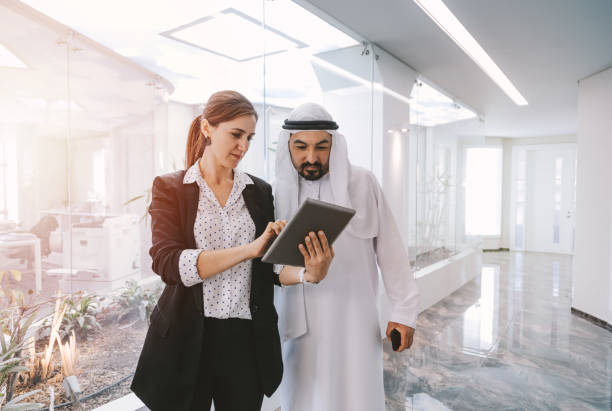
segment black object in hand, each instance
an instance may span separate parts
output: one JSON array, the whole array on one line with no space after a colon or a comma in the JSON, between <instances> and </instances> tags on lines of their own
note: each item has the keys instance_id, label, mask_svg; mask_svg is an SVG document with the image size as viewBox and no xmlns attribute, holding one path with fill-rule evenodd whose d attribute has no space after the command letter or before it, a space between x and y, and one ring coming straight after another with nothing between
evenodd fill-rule
<instances>
[{"instance_id":1,"label":"black object in hand","mask_svg":"<svg viewBox=\"0 0 612 411\"><path fill-rule=\"evenodd\" d=\"M400 332L396 329L393 329L390 334L391 341L393 350L396 351L398 350L401 344L401 336Z\"/></svg>"}]
</instances>

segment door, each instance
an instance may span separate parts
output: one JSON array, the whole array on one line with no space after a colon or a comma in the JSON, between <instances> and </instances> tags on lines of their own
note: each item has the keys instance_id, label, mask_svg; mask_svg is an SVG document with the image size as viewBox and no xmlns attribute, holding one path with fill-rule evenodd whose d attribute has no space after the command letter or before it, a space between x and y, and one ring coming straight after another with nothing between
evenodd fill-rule
<instances>
[{"instance_id":1,"label":"door","mask_svg":"<svg viewBox=\"0 0 612 411\"><path fill-rule=\"evenodd\" d=\"M571 146L553 147L527 150L525 158L526 175L525 222L525 250L530 251L564 253L573 253L575 194L575 147Z\"/></svg>"}]
</instances>

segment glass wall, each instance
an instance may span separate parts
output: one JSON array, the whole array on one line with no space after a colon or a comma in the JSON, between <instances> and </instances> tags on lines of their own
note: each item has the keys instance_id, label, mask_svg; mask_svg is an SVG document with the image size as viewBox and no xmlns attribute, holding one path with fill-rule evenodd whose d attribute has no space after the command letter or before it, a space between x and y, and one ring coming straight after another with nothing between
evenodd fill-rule
<instances>
[{"instance_id":1,"label":"glass wall","mask_svg":"<svg viewBox=\"0 0 612 411\"><path fill-rule=\"evenodd\" d=\"M11 357L22 351L27 372L9 374L4 386L9 396L41 389L24 400L49 406L52 388L55 405L73 400L62 385L63 378L75 374L86 400L82 406L88 410L129 392L129 385L147 329L148 316L161 292L159 277L152 272L149 254L151 234L146 213L152 180L157 175L184 168L184 153L188 127L213 91L234 88L250 98L260 115L255 137L240 167L257 176L273 181L276 144L282 123L292 109L307 100L322 104L333 114L348 142L351 163L373 171L383 186L417 270L452 254L466 245L462 208L463 145L480 137L479 121L473 114L424 82L410 68L302 2L237 0L219 1L184 1L179 8L173 2L89 2L29 0L0 0L0 297L3 338L14 338L19 350L2 354ZM61 355L58 344L69 345L72 334L79 353L75 368ZM16 325L25 326L31 314L35 318L27 333L16 333Z\"/></svg>"},{"instance_id":2,"label":"glass wall","mask_svg":"<svg viewBox=\"0 0 612 411\"><path fill-rule=\"evenodd\" d=\"M3 337L2 360L21 352L28 372L10 373L2 388L8 397L40 389L23 401L48 405L53 391L56 405L72 400L61 383L65 377L76 375L84 396L131 376L146 332L147 315L155 304L156 285L148 286L144 280L152 278L148 253L151 235L147 224L141 220L146 208L146 194L165 154L168 124L168 97L175 89L168 80L71 29L18 2L3 2L0 6L0 106L0 186L0 275ZM88 409L106 398L102 393L90 402L82 404ZM126 392L129 380L114 393ZM140 195L145 196L132 203L127 201ZM60 344L67 346L67 351L59 350Z\"/></svg>"},{"instance_id":3,"label":"glass wall","mask_svg":"<svg viewBox=\"0 0 612 411\"><path fill-rule=\"evenodd\" d=\"M484 142L484 124L472 110L457 102L420 77L415 83L412 93L413 102L410 106L411 124L409 137L413 153L409 160L414 163L415 172L411 180L410 197L414 203L409 212L414 222L414 242L415 266L417 270L447 258L464 250L478 245L480 240L478 236L468 235L465 225L466 151L469 146Z\"/></svg>"}]
</instances>

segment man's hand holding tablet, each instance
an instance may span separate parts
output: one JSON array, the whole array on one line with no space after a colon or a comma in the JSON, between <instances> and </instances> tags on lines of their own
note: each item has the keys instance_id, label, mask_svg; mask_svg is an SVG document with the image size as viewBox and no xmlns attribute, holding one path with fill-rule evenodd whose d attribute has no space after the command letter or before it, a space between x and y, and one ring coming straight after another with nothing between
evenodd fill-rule
<instances>
[{"instance_id":1,"label":"man's hand holding tablet","mask_svg":"<svg viewBox=\"0 0 612 411\"><path fill-rule=\"evenodd\" d=\"M304 257L305 267L303 274L302 282L318 283L325 277L334 255L333 247L328 244L327 238L322 230L319 230L317 234L311 232L305 238L305 244L299 244L298 248L300 252Z\"/></svg>"}]
</instances>

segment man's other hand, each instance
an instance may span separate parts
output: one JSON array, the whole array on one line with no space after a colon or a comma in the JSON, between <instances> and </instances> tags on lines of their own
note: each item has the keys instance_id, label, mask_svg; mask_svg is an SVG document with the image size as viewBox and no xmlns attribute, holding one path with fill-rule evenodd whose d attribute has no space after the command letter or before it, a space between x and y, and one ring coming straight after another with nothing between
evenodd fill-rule
<instances>
[{"instance_id":1,"label":"man's other hand","mask_svg":"<svg viewBox=\"0 0 612 411\"><path fill-rule=\"evenodd\" d=\"M415 329L411 327L395 322L389 321L386 332L388 342L392 340L390 336L392 330L395 329L401 334L401 344L397 351L397 352L401 352L405 349L407 349L412 346Z\"/></svg>"}]
</instances>

